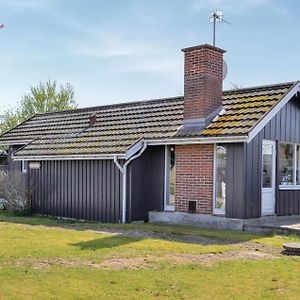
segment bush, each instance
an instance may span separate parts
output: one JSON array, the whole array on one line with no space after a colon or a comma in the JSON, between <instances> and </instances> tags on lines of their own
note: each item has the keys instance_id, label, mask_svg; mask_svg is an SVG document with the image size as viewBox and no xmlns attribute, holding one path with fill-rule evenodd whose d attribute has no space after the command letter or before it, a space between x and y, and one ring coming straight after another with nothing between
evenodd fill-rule
<instances>
[{"instance_id":1,"label":"bush","mask_svg":"<svg viewBox=\"0 0 300 300\"><path fill-rule=\"evenodd\" d=\"M7 206L7 201L5 199L1 199L0 197L0 210L6 210Z\"/></svg>"},{"instance_id":2,"label":"bush","mask_svg":"<svg viewBox=\"0 0 300 300\"><path fill-rule=\"evenodd\" d=\"M24 212L29 210L30 189L26 185L26 179L25 174L18 172L10 172L6 173L2 172L0 174L0 208L7 209L16 210L20 212Z\"/></svg>"}]
</instances>

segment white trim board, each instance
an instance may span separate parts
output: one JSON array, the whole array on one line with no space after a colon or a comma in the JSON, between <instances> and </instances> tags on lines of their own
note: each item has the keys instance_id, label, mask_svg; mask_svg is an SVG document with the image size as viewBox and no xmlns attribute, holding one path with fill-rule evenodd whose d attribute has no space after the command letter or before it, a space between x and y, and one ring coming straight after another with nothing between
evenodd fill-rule
<instances>
[{"instance_id":1,"label":"white trim board","mask_svg":"<svg viewBox=\"0 0 300 300\"><path fill-rule=\"evenodd\" d=\"M177 145L184 144L182 145L195 144L204 144L225 143L247 142L247 136L231 136L227 137L205 137L185 138L172 138L168 139L152 140L146 140L146 141L149 146L162 145Z\"/></svg>"},{"instance_id":2,"label":"white trim board","mask_svg":"<svg viewBox=\"0 0 300 300\"><path fill-rule=\"evenodd\" d=\"M90 155L82 156L84 155L72 156L54 156L48 157L50 156L31 156L33 157L28 156L16 157L12 156L13 161L23 161L21 160L28 161L44 161L63 160L102 160L109 159L113 160L116 155L119 159L126 159L126 156L121 154L111 154L109 155Z\"/></svg>"}]
</instances>

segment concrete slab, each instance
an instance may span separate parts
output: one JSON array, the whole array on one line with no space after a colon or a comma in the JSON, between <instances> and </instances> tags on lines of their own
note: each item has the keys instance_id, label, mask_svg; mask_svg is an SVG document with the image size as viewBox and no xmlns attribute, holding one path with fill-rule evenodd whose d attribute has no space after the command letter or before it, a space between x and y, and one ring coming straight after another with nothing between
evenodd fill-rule
<instances>
[{"instance_id":1,"label":"concrete slab","mask_svg":"<svg viewBox=\"0 0 300 300\"><path fill-rule=\"evenodd\" d=\"M219 216L196 214L177 212L149 212L149 222L156 223L181 224L186 225L190 225L213 229L224 229L246 231L260 234L264 233L287 234L293 233L296 234L300 234L300 215L284 216L268 216L252 219L236 219Z\"/></svg>"},{"instance_id":2,"label":"concrete slab","mask_svg":"<svg viewBox=\"0 0 300 300\"><path fill-rule=\"evenodd\" d=\"M245 231L256 232L274 233L287 234L292 233L296 234L300 234L300 215L293 215L289 216L268 216L255 219L251 219L245 220L244 229Z\"/></svg>"},{"instance_id":3,"label":"concrete slab","mask_svg":"<svg viewBox=\"0 0 300 300\"><path fill-rule=\"evenodd\" d=\"M244 224L244 220L240 219L224 218L226 217L208 215L198 214L185 213L181 212L149 212L149 223L160 223L177 224L198 226L200 227L212 229L221 229L238 230L242 231Z\"/></svg>"}]
</instances>

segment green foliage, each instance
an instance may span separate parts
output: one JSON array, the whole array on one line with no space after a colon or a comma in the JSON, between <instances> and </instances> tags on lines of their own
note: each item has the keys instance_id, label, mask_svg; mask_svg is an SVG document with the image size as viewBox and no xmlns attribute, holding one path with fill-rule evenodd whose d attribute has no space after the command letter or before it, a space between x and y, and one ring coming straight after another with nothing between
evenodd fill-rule
<instances>
[{"instance_id":1,"label":"green foliage","mask_svg":"<svg viewBox=\"0 0 300 300\"><path fill-rule=\"evenodd\" d=\"M57 82L48 80L46 83L39 82L41 83L36 87L30 86L30 93L24 95L18 107L14 108L10 108L5 111L2 116L2 120L0 126L0 133L4 133L27 119L38 113L52 112L57 111L76 108L77 106L76 101L74 98L74 90L72 86L68 83L64 86L57 86Z\"/></svg>"}]
</instances>

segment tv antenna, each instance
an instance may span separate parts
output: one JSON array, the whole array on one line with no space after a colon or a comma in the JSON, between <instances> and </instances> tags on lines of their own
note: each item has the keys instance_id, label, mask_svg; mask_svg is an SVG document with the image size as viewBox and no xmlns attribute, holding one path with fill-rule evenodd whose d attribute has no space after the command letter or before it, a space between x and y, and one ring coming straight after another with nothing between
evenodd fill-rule
<instances>
[{"instance_id":1,"label":"tv antenna","mask_svg":"<svg viewBox=\"0 0 300 300\"><path fill-rule=\"evenodd\" d=\"M224 21L223 15L223 11L219 10L216 9L211 12L210 19L210 23L213 23L213 46L215 46L216 38L216 24L217 22L221 22L225 23L229 25L231 25L232 24L225 20Z\"/></svg>"}]
</instances>

